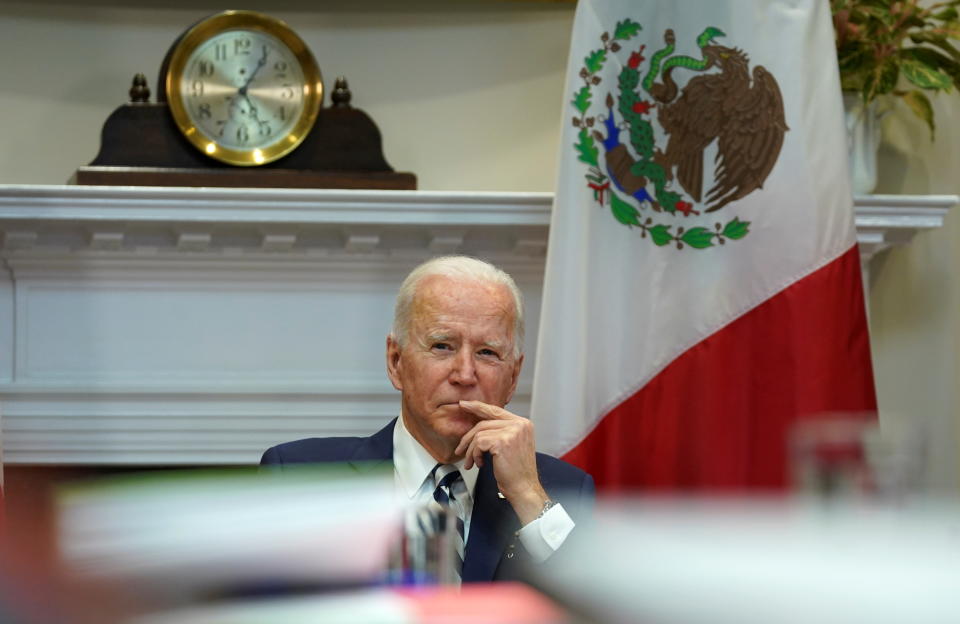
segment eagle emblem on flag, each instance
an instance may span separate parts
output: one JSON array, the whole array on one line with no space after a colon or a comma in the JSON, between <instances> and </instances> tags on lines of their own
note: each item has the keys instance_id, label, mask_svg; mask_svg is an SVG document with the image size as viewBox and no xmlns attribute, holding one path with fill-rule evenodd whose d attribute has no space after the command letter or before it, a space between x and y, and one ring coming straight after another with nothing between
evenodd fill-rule
<instances>
[{"instance_id":1,"label":"eagle emblem on flag","mask_svg":"<svg viewBox=\"0 0 960 624\"><path fill-rule=\"evenodd\" d=\"M774 75L758 64L751 70L745 51L716 42L726 34L716 27L706 27L695 39L697 55L676 54L677 37L672 29L665 30L662 47L647 56L645 44L630 52L625 63L618 53L643 30L640 24L628 18L617 23L613 31L601 34L601 47L589 52L578 75L584 84L573 92L573 125L578 131L574 146L578 159L587 165L586 182L599 206L609 205L615 219L626 226L636 227L657 246L703 249L746 237L751 223L735 217L711 226L680 224L684 220L714 213L761 188L776 163L788 129L780 90ZM593 113L595 91L603 84L603 68L614 57L621 62L614 93L608 90L598 113ZM704 163L714 153L712 165L705 171Z\"/></svg>"}]
</instances>

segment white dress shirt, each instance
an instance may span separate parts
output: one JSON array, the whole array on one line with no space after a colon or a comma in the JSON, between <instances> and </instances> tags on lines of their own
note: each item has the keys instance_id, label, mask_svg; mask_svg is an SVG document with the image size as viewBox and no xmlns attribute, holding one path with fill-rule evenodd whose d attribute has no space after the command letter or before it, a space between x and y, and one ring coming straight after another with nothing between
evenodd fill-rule
<instances>
[{"instance_id":1,"label":"white dress shirt","mask_svg":"<svg viewBox=\"0 0 960 624\"><path fill-rule=\"evenodd\" d=\"M411 502L426 503L432 501L435 487L431 474L437 463L430 454L405 428L402 416L397 419L393 435L393 459L397 489ZM575 524L560 504L556 504L543 515L520 529L519 534L520 542L535 561L539 563L547 560L563 543ZM471 497L463 503L468 516L464 520L464 538L468 544L474 494L479 468L475 465L469 470L463 470L464 459L455 464L459 469Z\"/></svg>"}]
</instances>

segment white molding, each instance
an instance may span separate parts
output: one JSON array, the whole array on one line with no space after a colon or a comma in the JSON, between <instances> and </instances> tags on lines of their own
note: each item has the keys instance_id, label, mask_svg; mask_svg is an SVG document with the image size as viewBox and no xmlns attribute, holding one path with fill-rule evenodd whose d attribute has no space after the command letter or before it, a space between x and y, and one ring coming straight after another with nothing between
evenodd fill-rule
<instances>
[{"instance_id":1,"label":"white molding","mask_svg":"<svg viewBox=\"0 0 960 624\"><path fill-rule=\"evenodd\" d=\"M941 228L947 213L960 202L960 196L954 195L867 195L855 197L857 235L862 257L866 264L876 254L892 246L907 244L918 231Z\"/></svg>"},{"instance_id":2,"label":"white molding","mask_svg":"<svg viewBox=\"0 0 960 624\"><path fill-rule=\"evenodd\" d=\"M242 189L0 185L0 223L5 251L67 248L73 253L92 251L150 253L169 252L232 255L260 252L308 256L324 249L327 253L453 253L470 247L470 237L479 250L543 256L553 194L545 193L440 192L436 191L352 191L317 189ZM854 197L858 238L867 258L889 246L906 243L920 230L941 227L946 213L960 201L957 195L871 195ZM511 244L490 245L502 235L510 235Z\"/></svg>"},{"instance_id":3,"label":"white molding","mask_svg":"<svg viewBox=\"0 0 960 624\"><path fill-rule=\"evenodd\" d=\"M318 189L225 189L205 188L0 185L0 221L64 221L77 222L120 221L130 223L159 223L280 224L308 225L313 224L437 225L458 224L509 226L524 225L547 226L552 193L441 192L437 191L353 191Z\"/></svg>"},{"instance_id":4,"label":"white molding","mask_svg":"<svg viewBox=\"0 0 960 624\"><path fill-rule=\"evenodd\" d=\"M471 253L494 260L513 274L527 298L529 313L527 363L513 407L521 414L528 410L538 314L552 199L551 193L506 193L40 186L0 186L0 338L0 399L3 460L12 463L172 464L255 463L264 448L279 441L313 435L354 435L371 433L396 414L398 395L384 378L382 345L394 288L405 273L422 259L440 253ZM907 243L917 231L940 227L957 196L869 196L855 198L858 239L865 259L887 247ZM262 324L265 306L280 306L277 325ZM348 325L332 337L313 326L340 326L345 318Z\"/></svg>"}]
</instances>

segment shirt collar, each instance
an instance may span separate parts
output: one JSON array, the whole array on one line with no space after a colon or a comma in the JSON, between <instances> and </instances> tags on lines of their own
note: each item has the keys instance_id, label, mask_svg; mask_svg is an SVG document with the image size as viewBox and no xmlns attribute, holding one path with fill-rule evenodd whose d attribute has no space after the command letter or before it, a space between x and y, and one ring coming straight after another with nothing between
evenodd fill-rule
<instances>
[{"instance_id":1,"label":"shirt collar","mask_svg":"<svg viewBox=\"0 0 960 624\"><path fill-rule=\"evenodd\" d=\"M413 499L438 462L430 454L409 432L404 426L402 414L396 421L393 434L393 457L396 479L401 489L409 499ZM470 470L463 470L465 459L454 463L458 468L472 498L479 471L475 464Z\"/></svg>"}]
</instances>

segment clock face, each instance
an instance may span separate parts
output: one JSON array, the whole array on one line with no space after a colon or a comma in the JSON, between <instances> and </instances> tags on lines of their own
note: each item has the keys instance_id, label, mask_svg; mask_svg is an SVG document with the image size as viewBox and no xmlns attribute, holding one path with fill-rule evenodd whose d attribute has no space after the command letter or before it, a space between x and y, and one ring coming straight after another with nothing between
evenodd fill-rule
<instances>
[{"instance_id":1,"label":"clock face","mask_svg":"<svg viewBox=\"0 0 960 624\"><path fill-rule=\"evenodd\" d=\"M189 29L172 49L166 79L168 104L178 128L194 146L213 158L235 165L261 165L280 158L298 146L309 132L317 116L322 98L322 84L315 60L302 40L282 22L262 14L249 11L228 11L206 19Z\"/></svg>"},{"instance_id":2,"label":"clock face","mask_svg":"<svg viewBox=\"0 0 960 624\"><path fill-rule=\"evenodd\" d=\"M305 77L298 60L288 47L271 35L259 31L235 30L221 33L209 39L195 50L188 60L181 81L180 96L188 115L200 133L219 146L241 151L267 147L284 140L303 112L305 93Z\"/></svg>"}]
</instances>

